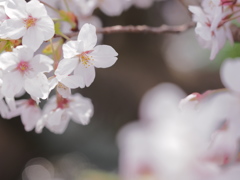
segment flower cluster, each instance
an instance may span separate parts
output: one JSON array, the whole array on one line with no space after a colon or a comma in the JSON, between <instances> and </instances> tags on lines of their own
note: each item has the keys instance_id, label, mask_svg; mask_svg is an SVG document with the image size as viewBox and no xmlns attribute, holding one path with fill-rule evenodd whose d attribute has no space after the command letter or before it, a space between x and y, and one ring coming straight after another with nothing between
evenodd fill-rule
<instances>
[{"instance_id":1,"label":"flower cluster","mask_svg":"<svg viewBox=\"0 0 240 180\"><path fill-rule=\"evenodd\" d=\"M140 121L129 124L121 130L118 136L118 142L120 150L120 176L125 180L146 178L155 179L164 179L173 180L177 179L186 180L186 179L193 180L203 179L210 180L237 180L240 174L239 151L239 141L240 137L239 128L239 112L240 104L236 98L236 94L225 90L208 91L202 95L195 93L181 100L185 95L181 89L172 84L161 84L148 92L144 97L140 109ZM223 65L221 75L223 79L230 77L228 68L233 65L230 60ZM229 84L233 83L226 80Z\"/></svg>"},{"instance_id":2,"label":"flower cluster","mask_svg":"<svg viewBox=\"0 0 240 180\"><path fill-rule=\"evenodd\" d=\"M189 10L193 13L193 19L197 24L195 31L198 37L200 44L205 48L211 49L210 59L213 60L216 56L220 49L222 49L226 41L229 40L233 44L233 39L230 28L231 22L234 20L239 21L240 14L240 10L239 6L240 1L236 0L202 0L202 7L194 6L189 6Z\"/></svg>"},{"instance_id":3,"label":"flower cluster","mask_svg":"<svg viewBox=\"0 0 240 180\"><path fill-rule=\"evenodd\" d=\"M0 68L0 110L1 116L8 119L20 115L26 131L30 131L35 128L38 133L45 127L51 131L59 134L64 132L70 119L77 123L85 125L89 123L89 121L93 114L93 106L90 99L77 94L71 95L71 89L82 88L90 86L95 78L95 68L106 68L112 66L117 60L117 53L111 46L105 45L97 45L96 27L87 23L82 26L77 38L77 40L72 40L64 35L57 27L59 25L49 15L46 5L37 0L32 0L28 2L24 0L2 0L0 3ZM49 98L49 93L56 88L56 95L50 98L46 103L42 111L39 106L40 102ZM15 98L26 94L30 95L29 99L15 100ZM61 36L65 37L68 40L65 44ZM57 10L58 16L65 11ZM67 19L68 23L73 23L72 19ZM43 54L39 54L40 48L43 49ZM54 34L60 36L55 38ZM48 7L52 7L47 3ZM50 43L43 43L47 41Z\"/></svg>"}]
</instances>

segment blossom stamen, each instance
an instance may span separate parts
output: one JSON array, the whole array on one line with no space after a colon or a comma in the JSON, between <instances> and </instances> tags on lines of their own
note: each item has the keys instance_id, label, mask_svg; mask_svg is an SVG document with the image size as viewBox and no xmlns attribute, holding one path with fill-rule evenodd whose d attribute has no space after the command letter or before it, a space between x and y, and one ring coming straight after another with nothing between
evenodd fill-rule
<instances>
[{"instance_id":1,"label":"blossom stamen","mask_svg":"<svg viewBox=\"0 0 240 180\"><path fill-rule=\"evenodd\" d=\"M64 109L69 107L69 103L70 101L68 99L60 97L60 98L57 99L57 108Z\"/></svg>"},{"instance_id":2,"label":"blossom stamen","mask_svg":"<svg viewBox=\"0 0 240 180\"><path fill-rule=\"evenodd\" d=\"M29 16L28 18L24 20L25 26L28 30L29 27L35 26L37 19L32 17L33 16Z\"/></svg>"},{"instance_id":3,"label":"blossom stamen","mask_svg":"<svg viewBox=\"0 0 240 180\"><path fill-rule=\"evenodd\" d=\"M22 73L23 73L29 70L29 63L25 61L21 61L17 66L17 70L18 70Z\"/></svg>"},{"instance_id":4,"label":"blossom stamen","mask_svg":"<svg viewBox=\"0 0 240 180\"><path fill-rule=\"evenodd\" d=\"M94 65L89 61L93 60L92 56L90 56L86 55L90 52L92 51L87 51L85 52L84 52L79 55L79 59L81 62L86 68L92 65Z\"/></svg>"},{"instance_id":5,"label":"blossom stamen","mask_svg":"<svg viewBox=\"0 0 240 180\"><path fill-rule=\"evenodd\" d=\"M27 101L27 105L30 106L36 106L37 105L35 101L32 99L30 99Z\"/></svg>"}]
</instances>

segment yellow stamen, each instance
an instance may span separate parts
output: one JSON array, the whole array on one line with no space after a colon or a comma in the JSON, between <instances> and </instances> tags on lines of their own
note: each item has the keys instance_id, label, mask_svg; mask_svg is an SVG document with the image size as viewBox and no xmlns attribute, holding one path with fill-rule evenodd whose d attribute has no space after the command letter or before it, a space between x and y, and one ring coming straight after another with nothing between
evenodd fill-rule
<instances>
[{"instance_id":1,"label":"yellow stamen","mask_svg":"<svg viewBox=\"0 0 240 180\"><path fill-rule=\"evenodd\" d=\"M37 19L30 16L28 18L24 20L25 24L25 26L28 30L28 28L34 26L36 23Z\"/></svg>"},{"instance_id":2,"label":"yellow stamen","mask_svg":"<svg viewBox=\"0 0 240 180\"><path fill-rule=\"evenodd\" d=\"M79 58L81 62L86 68L92 65L93 64L89 61L93 60L91 56L89 56L84 52L85 53L81 53L79 56Z\"/></svg>"}]
</instances>

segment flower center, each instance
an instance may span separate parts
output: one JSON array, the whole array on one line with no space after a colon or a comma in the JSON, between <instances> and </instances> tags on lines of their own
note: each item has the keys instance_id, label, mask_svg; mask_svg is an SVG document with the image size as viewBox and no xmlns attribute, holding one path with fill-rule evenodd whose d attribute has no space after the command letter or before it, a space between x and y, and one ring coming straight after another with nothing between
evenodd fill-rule
<instances>
[{"instance_id":1,"label":"flower center","mask_svg":"<svg viewBox=\"0 0 240 180\"><path fill-rule=\"evenodd\" d=\"M27 101L27 105L30 106L36 106L37 105L35 101L32 99L30 99Z\"/></svg>"},{"instance_id":2,"label":"flower center","mask_svg":"<svg viewBox=\"0 0 240 180\"><path fill-rule=\"evenodd\" d=\"M81 62L86 68L94 64L91 63L92 60L93 62L93 60L92 56L90 56L87 54L93 51L87 51L85 52L84 52L79 55L78 56Z\"/></svg>"},{"instance_id":3,"label":"flower center","mask_svg":"<svg viewBox=\"0 0 240 180\"><path fill-rule=\"evenodd\" d=\"M57 108L64 109L69 107L69 103L70 101L69 100L65 98L60 97L58 98L57 99Z\"/></svg>"},{"instance_id":4,"label":"flower center","mask_svg":"<svg viewBox=\"0 0 240 180\"><path fill-rule=\"evenodd\" d=\"M18 63L17 69L22 73L24 73L29 70L29 62L25 61L20 61L22 62Z\"/></svg>"},{"instance_id":5,"label":"flower center","mask_svg":"<svg viewBox=\"0 0 240 180\"><path fill-rule=\"evenodd\" d=\"M28 18L24 20L25 26L27 29L30 27L34 26L36 23L37 19L32 17L33 16L29 16Z\"/></svg>"}]
</instances>

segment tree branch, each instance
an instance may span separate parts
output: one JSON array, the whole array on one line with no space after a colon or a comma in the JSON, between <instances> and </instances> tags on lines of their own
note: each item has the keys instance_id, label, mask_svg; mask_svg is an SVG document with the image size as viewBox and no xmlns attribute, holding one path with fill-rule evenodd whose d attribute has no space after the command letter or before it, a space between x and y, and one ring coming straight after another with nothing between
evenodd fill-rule
<instances>
[{"instance_id":1,"label":"tree branch","mask_svg":"<svg viewBox=\"0 0 240 180\"><path fill-rule=\"evenodd\" d=\"M150 33L154 34L169 33L180 33L185 31L195 26L196 24L193 22L191 22L186 24L175 26L169 26L164 24L158 27L152 27L144 25L132 26L133 25L125 26L120 26L120 25L108 27L101 28L97 28L97 33L102 34L122 33ZM72 32L74 33L66 34L69 37L77 36L78 34L78 32Z\"/></svg>"}]
</instances>

